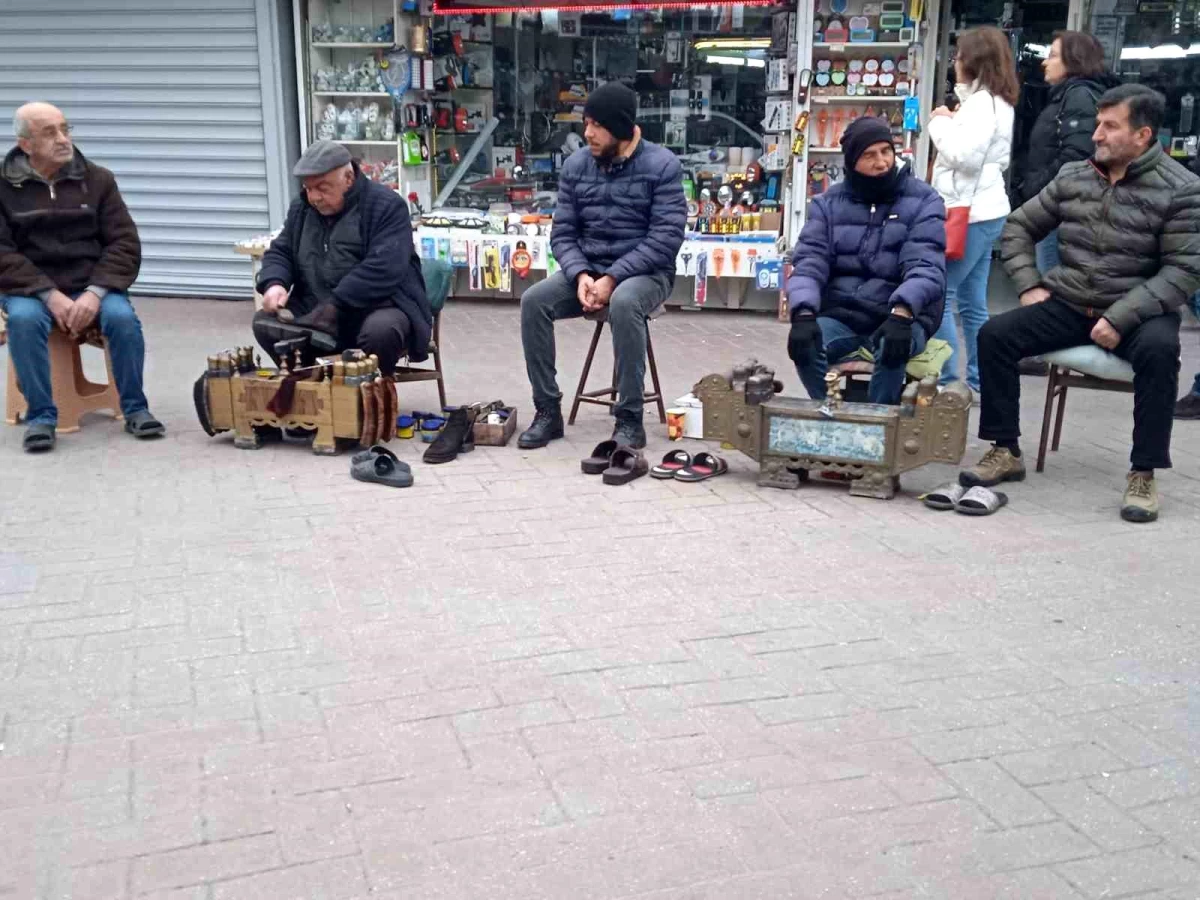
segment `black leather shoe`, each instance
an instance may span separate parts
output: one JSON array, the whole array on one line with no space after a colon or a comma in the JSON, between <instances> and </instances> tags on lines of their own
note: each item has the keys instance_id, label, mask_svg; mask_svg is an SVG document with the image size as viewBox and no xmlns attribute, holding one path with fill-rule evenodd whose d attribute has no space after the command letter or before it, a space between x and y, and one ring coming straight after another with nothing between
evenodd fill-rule
<instances>
[{"instance_id":1,"label":"black leather shoe","mask_svg":"<svg viewBox=\"0 0 1200 900\"><path fill-rule=\"evenodd\" d=\"M454 461L460 453L469 452L474 449L473 428L477 415L475 408L461 407L452 411L446 424L437 437L426 450L423 459L425 463L438 464Z\"/></svg>"},{"instance_id":2,"label":"black leather shoe","mask_svg":"<svg viewBox=\"0 0 1200 900\"><path fill-rule=\"evenodd\" d=\"M612 438L620 446L625 446L635 449L641 449L646 447L647 443L646 433L641 421L622 417L618 417Z\"/></svg>"},{"instance_id":3,"label":"black leather shoe","mask_svg":"<svg viewBox=\"0 0 1200 900\"><path fill-rule=\"evenodd\" d=\"M1181 419L1200 419L1200 395L1194 393L1190 393L1176 401L1174 409L1174 418Z\"/></svg>"},{"instance_id":4,"label":"black leather shoe","mask_svg":"<svg viewBox=\"0 0 1200 900\"><path fill-rule=\"evenodd\" d=\"M560 407L556 405L537 408L534 419L530 425L518 438L518 448L523 449L534 449L546 446L550 441L564 437L564 424Z\"/></svg>"},{"instance_id":5,"label":"black leather shoe","mask_svg":"<svg viewBox=\"0 0 1200 900\"><path fill-rule=\"evenodd\" d=\"M302 338L307 338L308 346L318 353L334 353L337 347L338 317L337 307L331 303L326 303L299 317L293 317L291 311L284 308L273 318L264 317L260 320L265 334L274 343Z\"/></svg>"}]
</instances>

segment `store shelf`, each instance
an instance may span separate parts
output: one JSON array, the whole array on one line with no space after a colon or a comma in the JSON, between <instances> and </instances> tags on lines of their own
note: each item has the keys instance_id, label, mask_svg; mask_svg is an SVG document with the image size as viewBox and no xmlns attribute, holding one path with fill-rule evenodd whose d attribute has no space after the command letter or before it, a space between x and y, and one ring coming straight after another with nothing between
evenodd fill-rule
<instances>
[{"instance_id":1,"label":"store shelf","mask_svg":"<svg viewBox=\"0 0 1200 900\"><path fill-rule=\"evenodd\" d=\"M903 96L867 96L828 95L811 97L811 102L815 104L848 103L856 103L869 104L882 102L887 103L902 103L908 98Z\"/></svg>"},{"instance_id":2,"label":"store shelf","mask_svg":"<svg viewBox=\"0 0 1200 900\"><path fill-rule=\"evenodd\" d=\"M355 92L333 91L320 92L314 91L311 96L325 98L336 98L340 97L353 98L377 98L392 99L390 94L383 92Z\"/></svg>"},{"instance_id":3,"label":"store shelf","mask_svg":"<svg viewBox=\"0 0 1200 900\"><path fill-rule=\"evenodd\" d=\"M324 49L393 49L396 45L392 42L315 42L310 44L311 48Z\"/></svg>"},{"instance_id":4,"label":"store shelf","mask_svg":"<svg viewBox=\"0 0 1200 900\"><path fill-rule=\"evenodd\" d=\"M810 147L807 152L811 155L817 154L824 155L841 155L844 151L838 147Z\"/></svg>"},{"instance_id":5,"label":"store shelf","mask_svg":"<svg viewBox=\"0 0 1200 900\"><path fill-rule=\"evenodd\" d=\"M335 142L343 145L366 146L379 146L395 148L399 142L397 141L381 141L359 140L336 140Z\"/></svg>"},{"instance_id":6,"label":"store shelf","mask_svg":"<svg viewBox=\"0 0 1200 900\"><path fill-rule=\"evenodd\" d=\"M812 44L813 50L824 49L831 50L835 52L843 52L847 49L864 50L897 49L907 49L911 46L909 42L850 42L838 43L816 42Z\"/></svg>"}]
</instances>

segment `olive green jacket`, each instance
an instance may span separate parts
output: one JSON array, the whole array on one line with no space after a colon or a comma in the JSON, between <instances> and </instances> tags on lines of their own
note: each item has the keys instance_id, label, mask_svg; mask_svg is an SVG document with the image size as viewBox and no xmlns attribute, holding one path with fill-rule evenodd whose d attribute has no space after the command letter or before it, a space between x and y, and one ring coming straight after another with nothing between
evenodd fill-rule
<instances>
[{"instance_id":1,"label":"olive green jacket","mask_svg":"<svg viewBox=\"0 0 1200 900\"><path fill-rule=\"evenodd\" d=\"M1200 287L1200 178L1170 158L1157 143L1130 165L1124 178L1113 185L1095 160L1067 163L1043 190L1010 215L999 242L1003 264L1020 294L1042 285L1055 296L1092 315L1102 314L1120 334L1128 334L1146 320L1175 311ZM1061 264L1044 275L1038 273L1034 246L1057 228Z\"/></svg>"}]
</instances>

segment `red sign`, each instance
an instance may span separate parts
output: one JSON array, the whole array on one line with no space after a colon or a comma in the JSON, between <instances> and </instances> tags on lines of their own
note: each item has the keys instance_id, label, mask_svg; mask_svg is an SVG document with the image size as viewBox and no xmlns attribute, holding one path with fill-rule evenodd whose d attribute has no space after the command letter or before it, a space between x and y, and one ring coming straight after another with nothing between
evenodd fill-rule
<instances>
[{"instance_id":1,"label":"red sign","mask_svg":"<svg viewBox=\"0 0 1200 900\"><path fill-rule=\"evenodd\" d=\"M434 0L434 13L440 15L467 15L524 12L563 11L608 11L620 9L680 9L734 6L772 5L776 0L716 0L698 3L693 0L672 0L633 2L626 0Z\"/></svg>"}]
</instances>

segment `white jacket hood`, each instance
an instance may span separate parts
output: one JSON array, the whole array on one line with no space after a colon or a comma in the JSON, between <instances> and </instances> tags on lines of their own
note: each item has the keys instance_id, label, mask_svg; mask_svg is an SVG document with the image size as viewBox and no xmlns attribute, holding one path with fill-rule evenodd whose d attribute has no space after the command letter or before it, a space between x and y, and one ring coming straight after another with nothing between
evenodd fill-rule
<instances>
[{"instance_id":1,"label":"white jacket hood","mask_svg":"<svg viewBox=\"0 0 1200 900\"><path fill-rule=\"evenodd\" d=\"M930 137L937 151L932 184L942 197L947 207L971 206L969 222L987 221L1007 216L1011 211L1004 175L1010 164L1014 113L1011 105L982 88L976 82L970 85L956 85L956 93L962 102L953 117L940 116L932 119L928 126Z\"/></svg>"}]
</instances>

